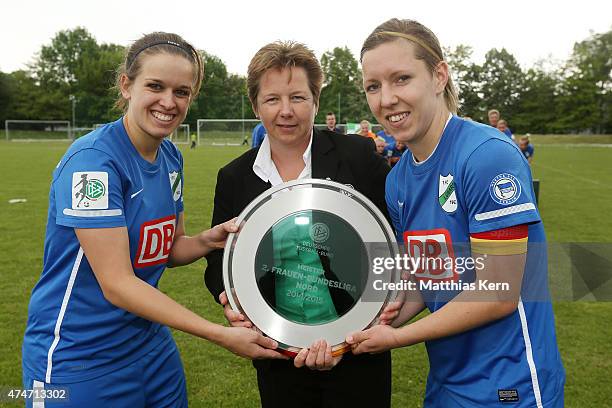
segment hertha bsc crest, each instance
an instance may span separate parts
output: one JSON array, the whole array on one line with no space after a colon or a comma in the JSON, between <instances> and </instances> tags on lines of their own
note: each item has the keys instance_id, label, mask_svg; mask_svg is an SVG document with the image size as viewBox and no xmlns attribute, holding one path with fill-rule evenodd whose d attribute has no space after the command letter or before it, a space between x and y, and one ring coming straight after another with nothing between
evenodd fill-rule
<instances>
[{"instance_id":1,"label":"hertha bsc crest","mask_svg":"<svg viewBox=\"0 0 612 408\"><path fill-rule=\"evenodd\" d=\"M174 172L169 173L169 179L174 201L178 201L181 196L182 190L181 177L181 173L179 172L174 171Z\"/></svg>"},{"instance_id":2,"label":"hertha bsc crest","mask_svg":"<svg viewBox=\"0 0 612 408\"><path fill-rule=\"evenodd\" d=\"M457 198L456 196L454 179L453 175L449 173L447 176L440 175L439 182L439 187L438 200L440 205L445 212L450 213L457 211Z\"/></svg>"}]
</instances>

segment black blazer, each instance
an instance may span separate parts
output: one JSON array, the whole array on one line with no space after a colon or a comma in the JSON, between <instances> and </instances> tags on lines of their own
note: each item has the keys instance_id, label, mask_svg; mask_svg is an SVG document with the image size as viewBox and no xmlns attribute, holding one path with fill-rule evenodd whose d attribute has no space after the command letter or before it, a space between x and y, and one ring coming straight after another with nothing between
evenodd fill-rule
<instances>
[{"instance_id":1,"label":"black blazer","mask_svg":"<svg viewBox=\"0 0 612 408\"><path fill-rule=\"evenodd\" d=\"M389 169L387 162L375 150L375 145L372 139L357 135L342 135L326 130L314 129L311 152L312 178L326 179L350 185L370 199L382 212L388 218L385 196L385 182ZM247 205L260 194L271 187L270 183L262 180L253 172L252 168L259 149L251 149L219 170L215 192L212 225L217 225L238 216ZM206 256L208 263L205 273L205 284L218 303L220 294L224 289L222 270L223 250L214 250Z\"/></svg>"}]
</instances>

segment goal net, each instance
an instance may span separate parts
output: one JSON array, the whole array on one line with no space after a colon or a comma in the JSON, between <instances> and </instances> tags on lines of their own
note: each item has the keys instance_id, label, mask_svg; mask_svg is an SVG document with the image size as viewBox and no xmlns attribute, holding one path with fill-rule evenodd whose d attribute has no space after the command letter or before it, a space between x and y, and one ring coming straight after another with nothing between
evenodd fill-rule
<instances>
[{"instance_id":1,"label":"goal net","mask_svg":"<svg viewBox=\"0 0 612 408\"><path fill-rule=\"evenodd\" d=\"M251 137L254 127L261 121L254 119L197 119L197 132L198 142L206 145L229 146L251 145Z\"/></svg>"},{"instance_id":2,"label":"goal net","mask_svg":"<svg viewBox=\"0 0 612 408\"><path fill-rule=\"evenodd\" d=\"M86 135L96 129L95 127L75 127L72 129L75 140L76 139Z\"/></svg>"},{"instance_id":3,"label":"goal net","mask_svg":"<svg viewBox=\"0 0 612 408\"><path fill-rule=\"evenodd\" d=\"M73 139L71 126L69 121L59 121L53 120L49 121L39 120L5 120L5 134L6 140L29 141L69 140Z\"/></svg>"},{"instance_id":4,"label":"goal net","mask_svg":"<svg viewBox=\"0 0 612 408\"><path fill-rule=\"evenodd\" d=\"M191 139L190 134L190 128L189 124L181 124L169 137L172 142L176 144L189 144Z\"/></svg>"}]
</instances>

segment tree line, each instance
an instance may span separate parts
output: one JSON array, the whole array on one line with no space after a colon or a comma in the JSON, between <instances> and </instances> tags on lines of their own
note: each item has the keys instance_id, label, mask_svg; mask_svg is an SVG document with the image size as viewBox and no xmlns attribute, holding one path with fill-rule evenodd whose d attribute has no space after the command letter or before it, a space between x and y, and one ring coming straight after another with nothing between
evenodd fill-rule
<instances>
[{"instance_id":1,"label":"tree line","mask_svg":"<svg viewBox=\"0 0 612 408\"><path fill-rule=\"evenodd\" d=\"M604 33L593 33L582 41L575 43L570 58L563 62L542 61L525 70L505 48L488 50L481 66L472 61L472 48L464 44L445 51L460 98L460 114L485 123L487 111L493 108L500 110L515 133L612 133L612 29ZM50 120L69 120L72 116L70 95L76 98L76 126L85 127L114 120L119 113L113 106L118 92L114 87L116 69L122 61L125 47L114 44L99 44L84 27L58 32L48 45L43 45L27 69L0 74L0 122L9 119ZM334 111L342 122L357 122L363 119L373 120L363 92L358 61L347 47L336 47L322 55L321 63L325 76L316 123L323 123L327 111ZM205 77L201 91L191 107L186 122L194 126L197 118L254 118L247 95L245 77L229 73L222 59L202 51L205 62Z\"/></svg>"}]
</instances>

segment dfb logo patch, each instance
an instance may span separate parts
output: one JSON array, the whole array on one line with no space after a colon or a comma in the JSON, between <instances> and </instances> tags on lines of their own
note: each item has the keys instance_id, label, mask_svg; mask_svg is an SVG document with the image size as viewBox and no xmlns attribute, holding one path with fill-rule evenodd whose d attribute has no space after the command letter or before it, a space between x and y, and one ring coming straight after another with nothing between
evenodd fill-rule
<instances>
[{"instance_id":1,"label":"dfb logo patch","mask_svg":"<svg viewBox=\"0 0 612 408\"><path fill-rule=\"evenodd\" d=\"M155 265L167 262L172 245L175 231L175 215L166 217L146 222L141 225L139 243L134 263L134 268L140 268L148 266Z\"/></svg>"},{"instance_id":2,"label":"dfb logo patch","mask_svg":"<svg viewBox=\"0 0 612 408\"><path fill-rule=\"evenodd\" d=\"M87 171L85 172L74 172L72 176L72 209L109 209L109 181L107 172L93 171Z\"/></svg>"}]
</instances>

